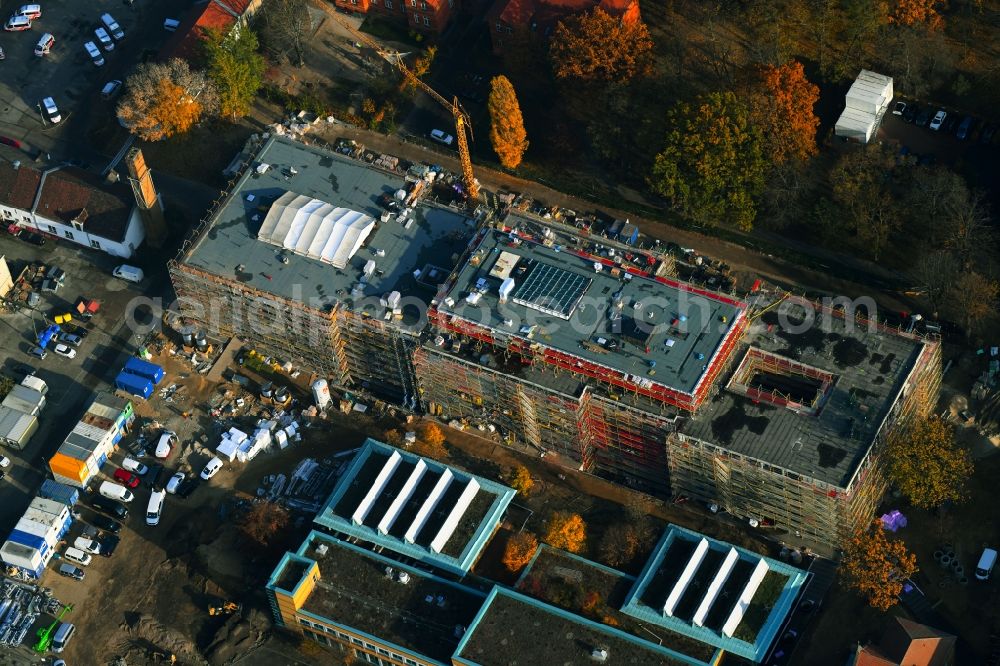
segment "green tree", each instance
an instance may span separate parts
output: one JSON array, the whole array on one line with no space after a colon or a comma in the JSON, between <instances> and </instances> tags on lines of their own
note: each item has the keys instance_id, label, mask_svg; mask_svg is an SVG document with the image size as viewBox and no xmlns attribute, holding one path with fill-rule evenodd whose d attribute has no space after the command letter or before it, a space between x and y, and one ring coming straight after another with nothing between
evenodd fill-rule
<instances>
[{"instance_id":1,"label":"green tree","mask_svg":"<svg viewBox=\"0 0 1000 666\"><path fill-rule=\"evenodd\" d=\"M258 53L259 42L255 32L247 28L225 34L220 30L211 30L203 43L208 76L214 83L219 93L221 113L233 119L247 115L255 96L262 85L265 68L264 58Z\"/></svg>"},{"instance_id":2,"label":"green tree","mask_svg":"<svg viewBox=\"0 0 1000 666\"><path fill-rule=\"evenodd\" d=\"M714 226L720 223L743 230L751 230L756 214L756 198L763 188L766 165L762 149L762 139L759 130L750 125L748 109L730 92L708 94L693 105L682 101L669 111L667 120L668 130L664 149L656 157L649 183L654 191L667 198L678 212L699 226Z\"/></svg>"},{"instance_id":3,"label":"green tree","mask_svg":"<svg viewBox=\"0 0 1000 666\"><path fill-rule=\"evenodd\" d=\"M524 152L529 148L519 103L513 86L507 78L503 75L492 78L491 89L488 101L488 108L491 120L490 137L492 145L504 168L514 169L521 163Z\"/></svg>"},{"instance_id":4,"label":"green tree","mask_svg":"<svg viewBox=\"0 0 1000 666\"><path fill-rule=\"evenodd\" d=\"M926 419L915 419L905 428L896 430L888 439L886 454L889 462L889 475L891 480L915 507L933 509L946 502L958 502L966 497L965 486L974 469L969 453L955 442L952 427L940 419L933 417Z\"/></svg>"}]
</instances>

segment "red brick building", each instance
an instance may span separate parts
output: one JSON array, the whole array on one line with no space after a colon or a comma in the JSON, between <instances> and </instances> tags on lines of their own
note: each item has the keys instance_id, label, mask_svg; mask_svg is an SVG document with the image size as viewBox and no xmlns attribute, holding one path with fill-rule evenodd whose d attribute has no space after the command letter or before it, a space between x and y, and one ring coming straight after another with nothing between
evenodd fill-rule
<instances>
[{"instance_id":1,"label":"red brick building","mask_svg":"<svg viewBox=\"0 0 1000 666\"><path fill-rule=\"evenodd\" d=\"M505 43L509 46L515 35L526 36L537 35L546 40L559 21L572 15L586 12L598 7L612 16L616 16L626 23L635 23L641 21L639 4L639 0L496 0L487 15L487 22L489 26L493 51L497 55L504 55Z\"/></svg>"},{"instance_id":2,"label":"red brick building","mask_svg":"<svg viewBox=\"0 0 1000 666\"><path fill-rule=\"evenodd\" d=\"M410 29L425 33L439 34L444 31L448 24L459 0L333 0L335 6L341 10L366 14L376 14L403 23Z\"/></svg>"},{"instance_id":3,"label":"red brick building","mask_svg":"<svg viewBox=\"0 0 1000 666\"><path fill-rule=\"evenodd\" d=\"M261 7L263 0L209 0L206 4L197 6L189 12L179 27L161 49L160 59L180 58L190 61L197 61L201 56L201 43L210 31L217 30L227 35L232 31L247 25L250 19Z\"/></svg>"}]
</instances>

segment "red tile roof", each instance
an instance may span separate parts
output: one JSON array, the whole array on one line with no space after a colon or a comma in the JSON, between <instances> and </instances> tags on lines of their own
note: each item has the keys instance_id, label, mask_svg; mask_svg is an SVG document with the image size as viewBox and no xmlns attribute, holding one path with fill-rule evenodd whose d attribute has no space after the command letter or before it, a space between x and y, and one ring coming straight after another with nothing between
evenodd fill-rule
<instances>
[{"instance_id":1,"label":"red tile roof","mask_svg":"<svg viewBox=\"0 0 1000 666\"><path fill-rule=\"evenodd\" d=\"M134 202L130 188L120 183L113 185L106 184L91 174L78 169L62 169L50 173L45 177L40 198L35 211L37 215L68 224L78 217L83 209L87 214L83 227L86 232L113 241L124 240Z\"/></svg>"},{"instance_id":2,"label":"red tile roof","mask_svg":"<svg viewBox=\"0 0 1000 666\"><path fill-rule=\"evenodd\" d=\"M236 14L242 17L254 5L254 0L210 0L202 7L193 9L160 51L160 56L166 59L175 57L190 60L196 60L201 56L200 43L208 32L216 29L227 33L237 21ZM228 7L231 11L227 11L222 5Z\"/></svg>"},{"instance_id":3,"label":"red tile roof","mask_svg":"<svg viewBox=\"0 0 1000 666\"><path fill-rule=\"evenodd\" d=\"M853 666L946 666L952 662L956 637L931 627L897 616L894 622L885 632L877 645L869 645L858 652Z\"/></svg>"},{"instance_id":4,"label":"red tile roof","mask_svg":"<svg viewBox=\"0 0 1000 666\"><path fill-rule=\"evenodd\" d=\"M33 168L22 164L19 168L14 168L11 163L5 161L0 164L0 203L10 207L25 210L30 210L40 182L41 176L40 172Z\"/></svg>"}]
</instances>

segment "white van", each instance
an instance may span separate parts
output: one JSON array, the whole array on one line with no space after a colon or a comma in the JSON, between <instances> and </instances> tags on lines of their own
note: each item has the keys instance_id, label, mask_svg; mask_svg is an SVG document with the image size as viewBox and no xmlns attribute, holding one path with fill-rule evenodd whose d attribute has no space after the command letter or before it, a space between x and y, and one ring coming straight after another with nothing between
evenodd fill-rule
<instances>
[{"instance_id":1,"label":"white van","mask_svg":"<svg viewBox=\"0 0 1000 666\"><path fill-rule=\"evenodd\" d=\"M987 580L990 576L997 559L997 551L989 548L985 548L977 565L975 572L975 577L979 580Z\"/></svg>"},{"instance_id":2,"label":"white van","mask_svg":"<svg viewBox=\"0 0 1000 666\"><path fill-rule=\"evenodd\" d=\"M149 471L147 466L130 457L127 457L122 460L121 467L139 476L143 476Z\"/></svg>"},{"instance_id":3,"label":"white van","mask_svg":"<svg viewBox=\"0 0 1000 666\"><path fill-rule=\"evenodd\" d=\"M73 547L75 548L94 555L101 553L100 544L95 540L84 537L78 537L74 540Z\"/></svg>"},{"instance_id":4,"label":"white van","mask_svg":"<svg viewBox=\"0 0 1000 666\"><path fill-rule=\"evenodd\" d=\"M64 553L64 558L68 561L84 566L88 566L92 560L92 556L89 554L75 547L67 547Z\"/></svg>"},{"instance_id":5,"label":"white van","mask_svg":"<svg viewBox=\"0 0 1000 666\"><path fill-rule=\"evenodd\" d=\"M158 525L161 517L166 492L162 490L154 490L151 494L147 509L146 518L146 524L150 526Z\"/></svg>"},{"instance_id":6,"label":"white van","mask_svg":"<svg viewBox=\"0 0 1000 666\"><path fill-rule=\"evenodd\" d=\"M105 51L109 52L114 50L114 42L106 30L102 27L98 27L93 31L98 43L102 46Z\"/></svg>"},{"instance_id":7,"label":"white van","mask_svg":"<svg viewBox=\"0 0 1000 666\"><path fill-rule=\"evenodd\" d=\"M118 266L113 270L112 275L121 279L136 283L143 281L144 275L143 270L137 267L122 264Z\"/></svg>"},{"instance_id":8,"label":"white van","mask_svg":"<svg viewBox=\"0 0 1000 666\"><path fill-rule=\"evenodd\" d=\"M103 496L107 498L126 503L131 502L134 498L133 493L123 486L109 481L103 481L99 488L99 493Z\"/></svg>"},{"instance_id":9,"label":"white van","mask_svg":"<svg viewBox=\"0 0 1000 666\"><path fill-rule=\"evenodd\" d=\"M126 35L123 30L114 18L108 13L103 13L100 18L103 25L106 29L116 41L122 40Z\"/></svg>"},{"instance_id":10,"label":"white van","mask_svg":"<svg viewBox=\"0 0 1000 666\"><path fill-rule=\"evenodd\" d=\"M34 52L34 56L42 57L50 53L55 41L54 36L50 33L44 33L39 40L35 47Z\"/></svg>"},{"instance_id":11,"label":"white van","mask_svg":"<svg viewBox=\"0 0 1000 666\"><path fill-rule=\"evenodd\" d=\"M59 627L54 634L50 649L54 652L59 653L63 651L75 632L75 626L70 623L61 623Z\"/></svg>"},{"instance_id":12,"label":"white van","mask_svg":"<svg viewBox=\"0 0 1000 666\"><path fill-rule=\"evenodd\" d=\"M89 41L84 44L85 49L92 61L97 66L102 66L106 63L99 48L91 41Z\"/></svg>"}]
</instances>

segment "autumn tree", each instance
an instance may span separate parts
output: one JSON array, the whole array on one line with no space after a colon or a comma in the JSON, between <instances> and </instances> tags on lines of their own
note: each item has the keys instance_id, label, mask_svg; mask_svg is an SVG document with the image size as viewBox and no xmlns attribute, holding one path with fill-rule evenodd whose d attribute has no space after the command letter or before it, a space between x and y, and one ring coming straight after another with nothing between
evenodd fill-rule
<instances>
[{"instance_id":1,"label":"autumn tree","mask_svg":"<svg viewBox=\"0 0 1000 666\"><path fill-rule=\"evenodd\" d=\"M256 25L260 26L261 35L268 50L300 67L304 65L304 58L312 26L312 22L308 0L268 0L261 13L262 14Z\"/></svg>"},{"instance_id":2,"label":"autumn tree","mask_svg":"<svg viewBox=\"0 0 1000 666\"><path fill-rule=\"evenodd\" d=\"M872 607L885 611L895 605L907 579L918 571L915 555L908 552L903 541L888 539L881 522L876 519L870 526L857 530L845 545L841 569L847 586L865 596Z\"/></svg>"},{"instance_id":3,"label":"autumn tree","mask_svg":"<svg viewBox=\"0 0 1000 666\"><path fill-rule=\"evenodd\" d=\"M943 28L943 20L938 10L943 3L939 0L893 0L894 5L888 18L890 23L908 26L924 25L933 30L937 30Z\"/></svg>"},{"instance_id":4,"label":"autumn tree","mask_svg":"<svg viewBox=\"0 0 1000 666\"><path fill-rule=\"evenodd\" d=\"M816 135L820 122L813 109L819 98L819 88L807 79L802 64L795 60L780 66L763 66L760 70L760 79L750 99L751 123L761 131L764 144L764 151L774 164L781 164L790 159L803 161L817 154Z\"/></svg>"},{"instance_id":5,"label":"autumn tree","mask_svg":"<svg viewBox=\"0 0 1000 666\"><path fill-rule=\"evenodd\" d=\"M14 387L15 383L13 379L4 375L0 375L0 400L7 396Z\"/></svg>"},{"instance_id":6,"label":"autumn tree","mask_svg":"<svg viewBox=\"0 0 1000 666\"><path fill-rule=\"evenodd\" d=\"M549 56L554 73L558 79L571 80L586 83L599 83L626 82L639 75L646 75L652 72L652 54L653 42L645 25L640 22L626 23L596 7L593 11L572 16L559 22L551 38Z\"/></svg>"},{"instance_id":7,"label":"autumn tree","mask_svg":"<svg viewBox=\"0 0 1000 666\"><path fill-rule=\"evenodd\" d=\"M283 507L273 502L264 501L254 503L248 511L243 515L238 524L241 533L251 541L263 547L269 546L273 538L287 526L289 521L289 514Z\"/></svg>"},{"instance_id":8,"label":"autumn tree","mask_svg":"<svg viewBox=\"0 0 1000 666\"><path fill-rule=\"evenodd\" d=\"M438 424L428 421L422 423L417 430L417 442L415 446L415 450L422 455L437 459L442 459L447 458L448 454L447 450L444 445L446 438L442 429Z\"/></svg>"},{"instance_id":9,"label":"autumn tree","mask_svg":"<svg viewBox=\"0 0 1000 666\"><path fill-rule=\"evenodd\" d=\"M889 462L889 475L891 480L915 507L932 510L946 502L957 502L965 498L965 486L974 469L968 452L956 443L951 425L936 417L924 419L915 419L905 428L898 429L891 434L887 443L886 456Z\"/></svg>"},{"instance_id":10,"label":"autumn tree","mask_svg":"<svg viewBox=\"0 0 1000 666\"><path fill-rule=\"evenodd\" d=\"M429 46L420 56L416 58L413 64L409 69L417 79L422 79L430 70L436 57L437 50L437 46ZM407 92L415 90L416 86L415 80L405 75L399 85L400 92Z\"/></svg>"},{"instance_id":11,"label":"autumn tree","mask_svg":"<svg viewBox=\"0 0 1000 666\"><path fill-rule=\"evenodd\" d=\"M521 495L526 496L534 485L534 481L528 468L521 464L517 464L511 468L507 475L507 484Z\"/></svg>"},{"instance_id":12,"label":"autumn tree","mask_svg":"<svg viewBox=\"0 0 1000 666\"><path fill-rule=\"evenodd\" d=\"M527 532L519 532L511 537L507 542L502 560L505 567L512 572L516 572L520 570L529 563L538 547L538 541L534 534Z\"/></svg>"},{"instance_id":13,"label":"autumn tree","mask_svg":"<svg viewBox=\"0 0 1000 666\"><path fill-rule=\"evenodd\" d=\"M751 229L756 215L755 197L760 194L764 183L765 164L760 131L751 125L747 108L730 92L708 94L693 105L681 101L667 114L668 131L663 151L657 155L649 183L653 190L668 199L676 211L699 226L713 226L722 224L746 231Z\"/></svg>"},{"instance_id":14,"label":"autumn tree","mask_svg":"<svg viewBox=\"0 0 1000 666\"><path fill-rule=\"evenodd\" d=\"M509 169L517 169L528 146L522 115L514 87L506 77L501 75L493 78L491 82L491 90L488 101L488 108L491 122L490 135L491 143L503 167Z\"/></svg>"},{"instance_id":15,"label":"autumn tree","mask_svg":"<svg viewBox=\"0 0 1000 666\"><path fill-rule=\"evenodd\" d=\"M255 32L247 28L225 34L220 30L211 30L203 43L208 74L219 92L221 113L233 119L247 115L258 91L262 86L265 69L264 59L258 52L259 42Z\"/></svg>"},{"instance_id":16,"label":"autumn tree","mask_svg":"<svg viewBox=\"0 0 1000 666\"><path fill-rule=\"evenodd\" d=\"M187 131L202 119L216 113L219 107L219 99L216 87L201 71L192 71L186 61L175 58L165 62L149 62L140 64L132 75L128 77L126 87L127 91L117 106L117 116L124 126L144 141L158 141Z\"/></svg>"},{"instance_id":17,"label":"autumn tree","mask_svg":"<svg viewBox=\"0 0 1000 666\"><path fill-rule=\"evenodd\" d=\"M946 312L952 317L962 322L965 328L966 334L970 339L973 335L974 331L996 311L1000 286L995 280L973 271L967 271L961 273L954 282L949 292Z\"/></svg>"},{"instance_id":18,"label":"autumn tree","mask_svg":"<svg viewBox=\"0 0 1000 666\"><path fill-rule=\"evenodd\" d=\"M584 549L586 540L586 525L582 517L578 514L566 511L557 511L552 514L547 524L547 530L543 541L554 547L578 554Z\"/></svg>"},{"instance_id":19,"label":"autumn tree","mask_svg":"<svg viewBox=\"0 0 1000 666\"><path fill-rule=\"evenodd\" d=\"M845 154L834 167L830 175L834 201L848 214L843 217L847 227L844 231L856 238L859 243L876 261L887 245L892 234L901 228L903 220L892 175L895 164L893 150L883 146L869 146L863 149Z\"/></svg>"},{"instance_id":20,"label":"autumn tree","mask_svg":"<svg viewBox=\"0 0 1000 666\"><path fill-rule=\"evenodd\" d=\"M402 433L397 429L389 429L384 434L384 441L388 444L397 447L404 445L404 439Z\"/></svg>"}]
</instances>

